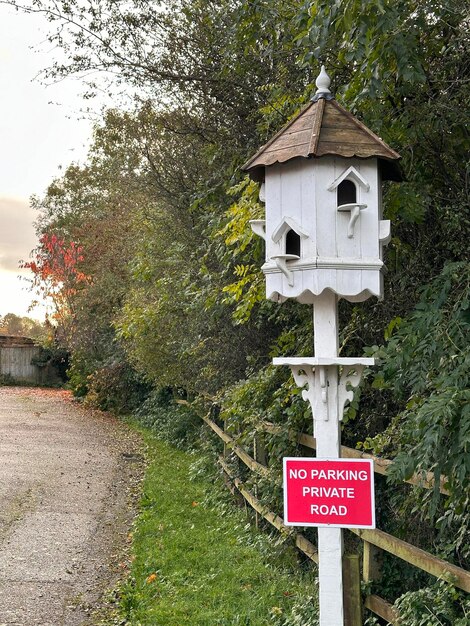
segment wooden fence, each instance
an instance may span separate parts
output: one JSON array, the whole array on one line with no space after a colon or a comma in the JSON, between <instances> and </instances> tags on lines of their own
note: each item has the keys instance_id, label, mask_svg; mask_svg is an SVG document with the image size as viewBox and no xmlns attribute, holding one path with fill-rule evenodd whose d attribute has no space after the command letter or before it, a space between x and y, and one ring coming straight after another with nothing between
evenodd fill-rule
<instances>
[{"instance_id":1,"label":"wooden fence","mask_svg":"<svg viewBox=\"0 0 470 626\"><path fill-rule=\"evenodd\" d=\"M18 381L36 383L41 382L41 371L37 366L32 364L32 358L39 356L40 348L34 344L33 340L24 337L4 336L0 336L0 375L7 375Z\"/></svg>"},{"instance_id":2,"label":"wooden fence","mask_svg":"<svg viewBox=\"0 0 470 626\"><path fill-rule=\"evenodd\" d=\"M448 580L456 587L470 593L470 573L406 542L380 530L348 529L363 541L362 561L362 579L367 583L380 579L380 552L385 551L399 558L415 567L436 577ZM224 443L224 455L219 456L219 463L230 486L238 491L247 503L262 517L283 534L292 538L297 548L313 562L318 563L316 548L304 535L284 525L282 517L267 509L239 478L235 477L228 464L226 452L230 450L253 472L261 476L267 476L270 471L266 465L266 455L255 442L253 456L238 444L236 440L208 416L204 416L203 420L217 435ZM344 579L345 587L345 621L347 626L362 626L362 605L391 624L400 624L399 616L391 603L377 595L369 595L361 599L360 570L358 558L353 555L345 559ZM373 460L375 473L386 475L393 461L383 459L343 446L340 455L345 458L367 458ZM315 438L309 435L290 431L288 437L307 448L315 451ZM405 482L434 490L434 481L432 473L423 477L415 475ZM283 432L280 427L270 423L264 423L259 426L259 431L277 435ZM446 494L444 476L439 487L442 494Z\"/></svg>"}]
</instances>

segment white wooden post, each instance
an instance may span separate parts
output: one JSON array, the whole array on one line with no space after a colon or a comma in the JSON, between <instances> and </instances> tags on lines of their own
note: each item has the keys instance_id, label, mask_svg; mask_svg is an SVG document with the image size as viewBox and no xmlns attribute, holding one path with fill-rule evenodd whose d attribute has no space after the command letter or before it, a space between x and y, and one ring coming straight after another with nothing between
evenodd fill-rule
<instances>
[{"instance_id":1,"label":"white wooden post","mask_svg":"<svg viewBox=\"0 0 470 626\"><path fill-rule=\"evenodd\" d=\"M344 626L342 565L343 547L342 529L338 528L329 528L319 527L318 533L320 626ZM315 401L315 409L323 414L314 415L314 434L316 438L317 457L335 459L340 457L340 417L338 413L338 367L334 365L323 368L328 371L325 378L327 402ZM314 303L314 357L338 357L338 316L337 295L329 291L324 291L321 295L316 297Z\"/></svg>"},{"instance_id":2,"label":"white wooden post","mask_svg":"<svg viewBox=\"0 0 470 626\"><path fill-rule=\"evenodd\" d=\"M337 295L330 291L325 291L314 300L314 357L277 357L272 360L275 365L289 365L299 387L303 389L302 394L303 399L309 402L312 408L317 457L321 459L335 460L340 458L341 446L341 435L340 424L345 404L353 398L353 388L359 384L364 367L373 365L374 358L346 358L337 356L338 347ZM343 545L341 528L320 526L318 530L320 626L344 626L343 585L343 571L342 567Z\"/></svg>"}]
</instances>

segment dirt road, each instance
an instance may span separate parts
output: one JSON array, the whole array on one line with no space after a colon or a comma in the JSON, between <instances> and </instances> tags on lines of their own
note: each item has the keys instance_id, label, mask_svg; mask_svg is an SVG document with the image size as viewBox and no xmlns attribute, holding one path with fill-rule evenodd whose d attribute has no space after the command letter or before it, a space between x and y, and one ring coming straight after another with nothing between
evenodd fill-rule
<instances>
[{"instance_id":1,"label":"dirt road","mask_svg":"<svg viewBox=\"0 0 470 626\"><path fill-rule=\"evenodd\" d=\"M86 624L102 593L115 579L132 516L137 483L143 466L137 437L118 421L101 413L85 410L72 401L68 393L63 391L0 387L0 626L76 626Z\"/></svg>"}]
</instances>

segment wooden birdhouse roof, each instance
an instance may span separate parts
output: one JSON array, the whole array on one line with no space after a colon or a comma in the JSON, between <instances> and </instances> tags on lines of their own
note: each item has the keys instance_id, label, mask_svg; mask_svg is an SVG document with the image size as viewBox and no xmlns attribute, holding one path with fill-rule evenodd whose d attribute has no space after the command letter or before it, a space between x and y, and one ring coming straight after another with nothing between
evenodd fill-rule
<instances>
[{"instance_id":1,"label":"wooden birdhouse roof","mask_svg":"<svg viewBox=\"0 0 470 626\"><path fill-rule=\"evenodd\" d=\"M403 177L397 162L400 156L381 139L333 99L328 93L327 97L320 97L305 107L251 158L242 166L242 170L247 171L253 179L259 181L264 179L264 168L275 163L282 163L298 157L311 158L332 155L344 157L378 158L384 180L401 181Z\"/></svg>"}]
</instances>

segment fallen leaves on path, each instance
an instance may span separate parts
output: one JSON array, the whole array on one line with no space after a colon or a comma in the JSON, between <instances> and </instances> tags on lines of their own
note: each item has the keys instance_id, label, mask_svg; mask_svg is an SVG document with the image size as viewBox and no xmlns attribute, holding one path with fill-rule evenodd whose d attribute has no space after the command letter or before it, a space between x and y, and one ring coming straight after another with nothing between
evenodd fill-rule
<instances>
[{"instance_id":1,"label":"fallen leaves on path","mask_svg":"<svg viewBox=\"0 0 470 626\"><path fill-rule=\"evenodd\" d=\"M71 390L52 388L28 387L19 386L13 387L2 386L0 389L0 394L7 396L8 395L26 395L35 398L59 398L66 401L73 401L73 396Z\"/></svg>"}]
</instances>

